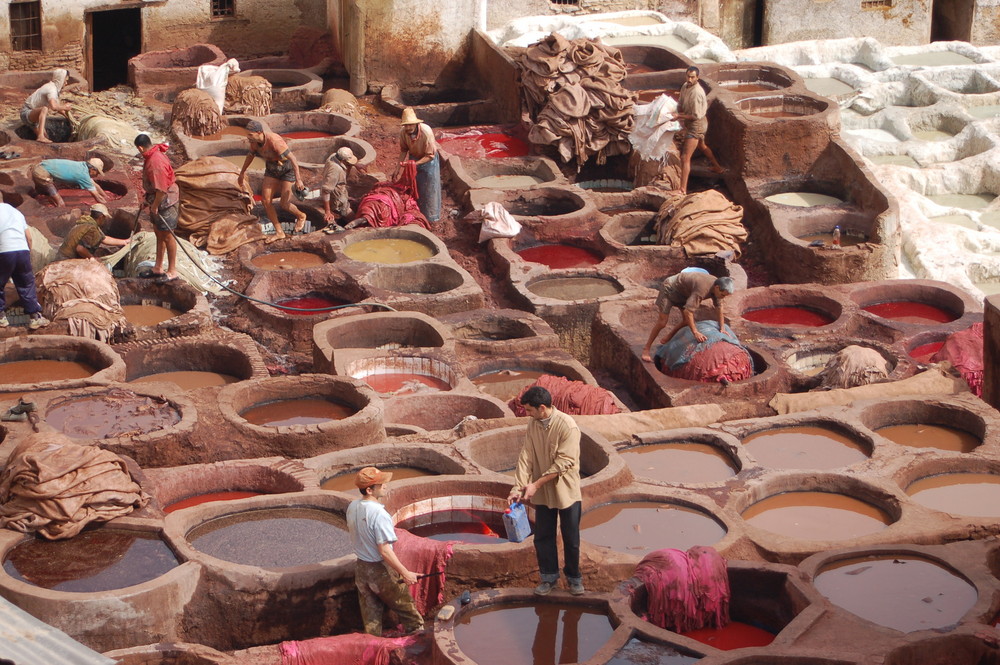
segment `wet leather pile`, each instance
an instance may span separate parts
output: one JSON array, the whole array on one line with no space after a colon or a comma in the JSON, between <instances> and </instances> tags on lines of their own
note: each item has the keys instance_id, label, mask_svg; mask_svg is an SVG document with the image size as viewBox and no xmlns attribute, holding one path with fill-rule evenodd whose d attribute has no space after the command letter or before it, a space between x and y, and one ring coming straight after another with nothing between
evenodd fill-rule
<instances>
[{"instance_id":1,"label":"wet leather pile","mask_svg":"<svg viewBox=\"0 0 1000 665\"><path fill-rule=\"evenodd\" d=\"M707 190L702 192L672 195L663 202L655 218L655 222L659 244L681 246L688 256L711 255L724 251L732 251L734 259L741 255L740 244L747 239L748 233L742 222L744 208L729 201L722 193L715 190Z\"/></svg>"},{"instance_id":2,"label":"wet leather pile","mask_svg":"<svg viewBox=\"0 0 1000 665\"><path fill-rule=\"evenodd\" d=\"M216 157L201 157L180 167L175 171L176 181L180 191L178 229L189 235L190 242L214 255L226 254L245 244L264 238L258 218L250 213L254 202L249 191L240 187L237 167L224 159Z\"/></svg>"},{"instance_id":3,"label":"wet leather pile","mask_svg":"<svg viewBox=\"0 0 1000 665\"><path fill-rule=\"evenodd\" d=\"M260 76L230 76L227 82L225 98L225 110L231 113L242 113L248 115L262 117L270 114L272 94L272 87L270 81Z\"/></svg>"},{"instance_id":4,"label":"wet leather pile","mask_svg":"<svg viewBox=\"0 0 1000 665\"><path fill-rule=\"evenodd\" d=\"M94 259L70 259L49 264L36 277L38 296L43 309L43 314L52 321L67 321L71 335L96 339L106 342L116 333L124 329L126 321L120 302L120 294L114 278L104 264Z\"/></svg>"},{"instance_id":5,"label":"wet leather pile","mask_svg":"<svg viewBox=\"0 0 1000 665\"><path fill-rule=\"evenodd\" d=\"M540 386L548 390L552 397L552 405L567 415L598 415L617 414L620 410L610 393L599 386L590 385L580 381L573 381L564 377L549 375L542 375L533 383L523 388L517 396L508 402L508 406L518 418L527 415L519 399L530 387Z\"/></svg>"},{"instance_id":6,"label":"wet leather pile","mask_svg":"<svg viewBox=\"0 0 1000 665\"><path fill-rule=\"evenodd\" d=\"M171 122L180 126L181 130L189 136L199 137L218 133L224 128L218 106L210 94L203 90L192 88L184 90L177 94L171 112Z\"/></svg>"}]
</instances>

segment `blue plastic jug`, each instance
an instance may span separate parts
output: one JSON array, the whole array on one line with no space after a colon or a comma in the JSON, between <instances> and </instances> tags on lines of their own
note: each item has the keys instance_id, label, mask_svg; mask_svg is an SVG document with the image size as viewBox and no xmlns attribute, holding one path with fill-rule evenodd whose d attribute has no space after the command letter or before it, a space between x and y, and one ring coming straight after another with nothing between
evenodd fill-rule
<instances>
[{"instance_id":1,"label":"blue plastic jug","mask_svg":"<svg viewBox=\"0 0 1000 665\"><path fill-rule=\"evenodd\" d=\"M516 501L507 508L503 516L503 520L507 535L508 542L521 542L531 535L531 528L524 505Z\"/></svg>"}]
</instances>

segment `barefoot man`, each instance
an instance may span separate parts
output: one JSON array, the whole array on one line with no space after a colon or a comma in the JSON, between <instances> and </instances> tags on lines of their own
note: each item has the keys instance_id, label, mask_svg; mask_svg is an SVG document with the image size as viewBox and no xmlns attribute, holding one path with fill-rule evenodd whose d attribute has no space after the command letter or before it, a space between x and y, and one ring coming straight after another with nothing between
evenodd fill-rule
<instances>
[{"instance_id":1,"label":"barefoot man","mask_svg":"<svg viewBox=\"0 0 1000 665\"><path fill-rule=\"evenodd\" d=\"M704 141L708 125L706 114L708 107L706 95L699 81L700 70L692 65L686 71L686 82L681 88L678 100L678 109L672 118L682 121L682 128L677 134L677 140L680 144L682 168L681 173L680 191L686 194L691 167L691 161L696 148L700 149L710 161L714 172L720 173L724 170L715 158L714 154Z\"/></svg>"}]
</instances>

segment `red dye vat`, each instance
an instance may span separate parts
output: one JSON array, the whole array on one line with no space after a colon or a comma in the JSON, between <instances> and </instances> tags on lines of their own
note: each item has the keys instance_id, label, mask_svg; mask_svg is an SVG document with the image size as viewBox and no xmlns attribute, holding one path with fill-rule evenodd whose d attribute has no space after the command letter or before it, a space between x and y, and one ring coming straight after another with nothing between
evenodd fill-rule
<instances>
[{"instance_id":1,"label":"red dye vat","mask_svg":"<svg viewBox=\"0 0 1000 665\"><path fill-rule=\"evenodd\" d=\"M382 394L403 395L421 392L446 391L451 389L451 385L442 379L428 375L407 373L388 373L384 374L371 374L362 379L378 392Z\"/></svg>"},{"instance_id":2,"label":"red dye vat","mask_svg":"<svg viewBox=\"0 0 1000 665\"><path fill-rule=\"evenodd\" d=\"M910 357L922 363L928 363L934 354L942 348L944 344L944 341L940 341L921 345L916 347L909 352Z\"/></svg>"},{"instance_id":3,"label":"red dye vat","mask_svg":"<svg viewBox=\"0 0 1000 665\"><path fill-rule=\"evenodd\" d=\"M862 309L882 318L909 323L946 323L955 320L956 316L947 310L928 304L909 301L894 301L867 306Z\"/></svg>"},{"instance_id":4,"label":"red dye vat","mask_svg":"<svg viewBox=\"0 0 1000 665\"><path fill-rule=\"evenodd\" d=\"M285 139L298 139L325 138L335 136L335 134L329 132L313 130L302 130L300 131L294 131L280 134L281 137Z\"/></svg>"},{"instance_id":5,"label":"red dye vat","mask_svg":"<svg viewBox=\"0 0 1000 665\"><path fill-rule=\"evenodd\" d=\"M280 309L288 314L299 315L314 315L327 314L330 312L300 311L296 310L303 310L320 309L334 307L349 304L348 301L340 300L323 296L306 296L299 298L293 298L281 300L274 303Z\"/></svg>"},{"instance_id":6,"label":"red dye vat","mask_svg":"<svg viewBox=\"0 0 1000 665\"><path fill-rule=\"evenodd\" d=\"M165 513L169 513L186 508L211 502L218 501L231 500L247 498L262 495L258 492L240 491L225 491L223 492L206 493L184 499L173 503L163 509Z\"/></svg>"},{"instance_id":7,"label":"red dye vat","mask_svg":"<svg viewBox=\"0 0 1000 665\"><path fill-rule=\"evenodd\" d=\"M592 266L601 262L604 258L590 250L561 244L546 244L518 251L517 254L524 260L545 265L553 269L576 268Z\"/></svg>"},{"instance_id":8,"label":"red dye vat","mask_svg":"<svg viewBox=\"0 0 1000 665\"><path fill-rule=\"evenodd\" d=\"M680 634L721 650L731 650L740 648L766 646L772 642L775 636L768 631L737 621L732 621L726 626L719 628L704 628L681 633Z\"/></svg>"},{"instance_id":9,"label":"red dye vat","mask_svg":"<svg viewBox=\"0 0 1000 665\"><path fill-rule=\"evenodd\" d=\"M91 204L96 202L90 192L86 190L71 188L57 190L64 202L66 207L79 207L86 208ZM106 200L111 201L115 201L121 199L122 195L103 187ZM38 195L37 199L45 205L52 206L56 205L47 195Z\"/></svg>"},{"instance_id":10,"label":"red dye vat","mask_svg":"<svg viewBox=\"0 0 1000 665\"><path fill-rule=\"evenodd\" d=\"M786 326L797 326L816 327L831 324L833 319L824 313L802 307L775 307L752 310L742 314L743 319L764 324Z\"/></svg>"},{"instance_id":11,"label":"red dye vat","mask_svg":"<svg viewBox=\"0 0 1000 665\"><path fill-rule=\"evenodd\" d=\"M439 145L450 153L459 157L478 158L489 158L518 157L528 155L529 147L525 141L505 133L484 133L477 130L461 134L455 135L443 135L438 140Z\"/></svg>"}]
</instances>

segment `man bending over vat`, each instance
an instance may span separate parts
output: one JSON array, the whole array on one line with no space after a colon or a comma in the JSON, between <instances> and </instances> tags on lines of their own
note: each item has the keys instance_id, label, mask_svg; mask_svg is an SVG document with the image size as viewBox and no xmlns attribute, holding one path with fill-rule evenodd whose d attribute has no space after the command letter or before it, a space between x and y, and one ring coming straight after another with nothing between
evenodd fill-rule
<instances>
[{"instance_id":1,"label":"man bending over vat","mask_svg":"<svg viewBox=\"0 0 1000 665\"><path fill-rule=\"evenodd\" d=\"M555 588L560 577L556 536L557 522L561 532L564 551L564 569L571 595L585 594L580 567L580 525L582 501L580 486L580 431L574 419L553 407L551 394L544 387L532 386L521 396L520 401L531 419L527 427L526 438L519 456L515 472L515 484L508 497L508 502L531 501L535 508L535 524L534 543L541 581L534 591L535 595L547 595Z\"/></svg>"},{"instance_id":2,"label":"man bending over vat","mask_svg":"<svg viewBox=\"0 0 1000 665\"><path fill-rule=\"evenodd\" d=\"M59 96L68 76L68 70L60 68L54 70L50 81L42 85L29 96L25 101L20 112L20 118L22 122L36 133L36 141L43 143L52 143L46 133L45 123L50 112L62 114L69 119L72 106L68 103L60 101Z\"/></svg>"},{"instance_id":3,"label":"man bending over vat","mask_svg":"<svg viewBox=\"0 0 1000 665\"><path fill-rule=\"evenodd\" d=\"M682 121L682 129L676 134L681 150L681 170L680 191L686 195L693 154L696 148L700 149L710 161L714 172L720 173L724 170L716 159L713 152L705 142L708 124L706 115L708 107L706 95L699 81L700 70L692 65L686 71L686 81L681 87L678 100L678 109L672 118Z\"/></svg>"},{"instance_id":4,"label":"man bending over vat","mask_svg":"<svg viewBox=\"0 0 1000 665\"><path fill-rule=\"evenodd\" d=\"M56 207L65 207L65 202L58 190L59 186L73 188L88 191L97 203L107 203L105 191L92 179L104 173L104 164L100 158L94 157L84 161L78 161L63 159L45 159L33 167L31 173L32 180L37 192L48 197Z\"/></svg>"},{"instance_id":5,"label":"man bending over vat","mask_svg":"<svg viewBox=\"0 0 1000 665\"><path fill-rule=\"evenodd\" d=\"M386 606L395 611L408 634L424 629L424 622L407 587L417 583L418 577L403 565L395 554L392 544L397 540L392 519L380 501L387 495L386 487L393 473L381 471L374 467L364 467L356 476L355 483L363 498L353 501L348 507L346 519L357 560L355 577L365 633L381 637L383 611Z\"/></svg>"},{"instance_id":6,"label":"man bending over vat","mask_svg":"<svg viewBox=\"0 0 1000 665\"><path fill-rule=\"evenodd\" d=\"M96 203L91 206L89 215L83 215L69 231L58 251L57 260L64 260L82 258L93 258L101 245L105 245L113 247L123 247L129 244L129 239L121 239L105 235L102 227L110 218L109 210L104 204Z\"/></svg>"},{"instance_id":7,"label":"man bending over vat","mask_svg":"<svg viewBox=\"0 0 1000 665\"><path fill-rule=\"evenodd\" d=\"M275 133L265 130L261 122L256 120L251 120L246 125L250 148L239 175L239 185L244 187L247 170L256 156L265 160L265 169L263 182L261 188L261 202L268 218L275 230L275 236L264 242L269 243L285 238L285 234L279 222L273 203L275 190L279 192L281 208L295 216L294 234L303 233L307 217L291 200L293 183L297 190L305 190L297 160L282 137Z\"/></svg>"},{"instance_id":8,"label":"man bending over vat","mask_svg":"<svg viewBox=\"0 0 1000 665\"><path fill-rule=\"evenodd\" d=\"M702 342L706 340L706 336L697 330L694 314L704 299L711 298L715 307L719 330L723 331L724 319L723 299L734 292L734 283L731 277L715 277L702 268L689 267L663 281L655 304L660 313L643 348L641 360L652 363L651 348L657 336L668 322L672 307L682 307L682 321L660 339L660 343L666 343L684 326L688 327L697 341Z\"/></svg>"}]
</instances>

